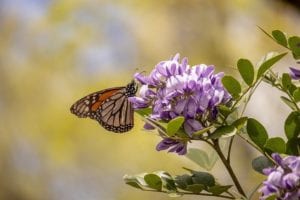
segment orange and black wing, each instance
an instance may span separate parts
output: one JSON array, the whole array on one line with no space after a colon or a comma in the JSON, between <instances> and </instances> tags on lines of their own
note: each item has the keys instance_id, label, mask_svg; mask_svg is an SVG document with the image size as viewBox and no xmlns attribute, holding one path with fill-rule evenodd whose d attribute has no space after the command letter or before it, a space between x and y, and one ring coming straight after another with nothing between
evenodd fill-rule
<instances>
[{"instance_id":1,"label":"orange and black wing","mask_svg":"<svg viewBox=\"0 0 300 200\"><path fill-rule=\"evenodd\" d=\"M126 89L121 89L123 90L120 90L115 93L105 101L103 102L97 111L97 121L106 129L117 133L121 133L126 132L133 128L134 124L134 112L133 107L126 94Z\"/></svg>"},{"instance_id":2,"label":"orange and black wing","mask_svg":"<svg viewBox=\"0 0 300 200\"><path fill-rule=\"evenodd\" d=\"M88 95L82 98L73 104L70 109L71 112L81 118L91 117L89 118L93 119L96 119L100 117L97 117L97 111L104 101L105 101L115 93L125 88L126 87L114 87L116 88L112 88L99 91Z\"/></svg>"}]
</instances>

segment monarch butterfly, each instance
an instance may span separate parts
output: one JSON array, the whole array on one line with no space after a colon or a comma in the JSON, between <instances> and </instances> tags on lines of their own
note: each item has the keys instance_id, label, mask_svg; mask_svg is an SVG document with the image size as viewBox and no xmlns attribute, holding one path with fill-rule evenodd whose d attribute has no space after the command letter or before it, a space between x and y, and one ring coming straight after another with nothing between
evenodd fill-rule
<instances>
[{"instance_id":1,"label":"monarch butterfly","mask_svg":"<svg viewBox=\"0 0 300 200\"><path fill-rule=\"evenodd\" d=\"M134 96L137 91L137 84L133 81L124 87L115 87L106 89L96 92L90 94L80 99L71 106L70 111L74 114L81 118L89 117L89 118L97 120L100 124L103 127L109 131L120 133L126 132L133 128L134 124L133 115L133 107L131 103L128 99L128 97Z\"/></svg>"}]
</instances>

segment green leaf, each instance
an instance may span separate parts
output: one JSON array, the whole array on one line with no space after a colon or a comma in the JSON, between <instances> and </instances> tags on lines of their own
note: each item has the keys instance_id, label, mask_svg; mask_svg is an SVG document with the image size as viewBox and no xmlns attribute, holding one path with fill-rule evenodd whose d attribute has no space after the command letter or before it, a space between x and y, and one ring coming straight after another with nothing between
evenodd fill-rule
<instances>
[{"instance_id":1,"label":"green leaf","mask_svg":"<svg viewBox=\"0 0 300 200\"><path fill-rule=\"evenodd\" d=\"M297 110L297 108L293 102L287 98L283 96L280 97L283 102L293 110Z\"/></svg>"},{"instance_id":2,"label":"green leaf","mask_svg":"<svg viewBox=\"0 0 300 200\"><path fill-rule=\"evenodd\" d=\"M273 137L275 138L269 138L266 143L265 146L265 148L272 151L273 152L281 153L285 153L286 151L286 147L285 142L282 138L278 137Z\"/></svg>"},{"instance_id":3,"label":"green leaf","mask_svg":"<svg viewBox=\"0 0 300 200\"><path fill-rule=\"evenodd\" d=\"M293 95L294 100L297 102L299 102L300 100L300 88L296 88L298 89L294 90Z\"/></svg>"},{"instance_id":4,"label":"green leaf","mask_svg":"<svg viewBox=\"0 0 300 200\"><path fill-rule=\"evenodd\" d=\"M211 151L211 152L209 155L207 152L200 149L193 148L189 148L188 152L186 155L186 157L190 159L190 160L194 162L201 167L207 170L208 171L210 171L213 167L218 159L218 156L214 155L216 154L215 151Z\"/></svg>"},{"instance_id":5,"label":"green leaf","mask_svg":"<svg viewBox=\"0 0 300 200\"><path fill-rule=\"evenodd\" d=\"M290 86L288 89L289 93L293 95L294 92L297 88L292 82Z\"/></svg>"},{"instance_id":6,"label":"green leaf","mask_svg":"<svg viewBox=\"0 0 300 200\"><path fill-rule=\"evenodd\" d=\"M272 58L268 58L267 59L268 55L267 56L265 61L263 61L263 62L260 66L258 70L257 76L257 80L268 70L277 62L288 53L283 53L275 56L270 57Z\"/></svg>"},{"instance_id":7,"label":"green leaf","mask_svg":"<svg viewBox=\"0 0 300 200\"><path fill-rule=\"evenodd\" d=\"M192 185L193 183L192 177L190 175L184 174L185 175L176 176L175 178L175 182L178 188L185 190L186 189L188 185Z\"/></svg>"},{"instance_id":8,"label":"green leaf","mask_svg":"<svg viewBox=\"0 0 300 200\"><path fill-rule=\"evenodd\" d=\"M288 42L289 46L293 53L293 55L295 59L299 59L300 57L300 37L296 36L292 36L294 37L290 37L288 40Z\"/></svg>"},{"instance_id":9,"label":"green leaf","mask_svg":"<svg viewBox=\"0 0 300 200\"><path fill-rule=\"evenodd\" d=\"M273 32L272 30L272 35L274 39L275 39L277 43L285 47L287 47L287 40L286 36L282 31L278 30L274 30Z\"/></svg>"},{"instance_id":10,"label":"green leaf","mask_svg":"<svg viewBox=\"0 0 300 200\"><path fill-rule=\"evenodd\" d=\"M287 148L286 153L286 154L291 155L300 156L300 138L292 138L290 139L289 139L286 145Z\"/></svg>"},{"instance_id":11,"label":"green leaf","mask_svg":"<svg viewBox=\"0 0 300 200\"><path fill-rule=\"evenodd\" d=\"M141 109L135 110L136 113L143 117L146 116L147 116L152 113L152 108L145 108Z\"/></svg>"},{"instance_id":12,"label":"green leaf","mask_svg":"<svg viewBox=\"0 0 300 200\"><path fill-rule=\"evenodd\" d=\"M238 97L241 92L241 86L239 82L234 78L231 76L224 76L222 79L222 81L223 85L226 89L232 96L236 98L237 97Z\"/></svg>"},{"instance_id":13,"label":"green leaf","mask_svg":"<svg viewBox=\"0 0 300 200\"><path fill-rule=\"evenodd\" d=\"M215 180L213 176L209 173L205 172L192 171L192 179L194 184L201 184L207 187L210 187L215 185Z\"/></svg>"},{"instance_id":14,"label":"green leaf","mask_svg":"<svg viewBox=\"0 0 300 200\"><path fill-rule=\"evenodd\" d=\"M190 191L196 194L201 192L205 187L204 185L200 184L191 184L193 185L188 185L186 189L188 191Z\"/></svg>"},{"instance_id":15,"label":"green leaf","mask_svg":"<svg viewBox=\"0 0 300 200\"><path fill-rule=\"evenodd\" d=\"M147 183L149 187L156 190L161 191L162 187L162 181L160 177L158 175L154 174L146 174L144 177L145 182Z\"/></svg>"},{"instance_id":16,"label":"green leaf","mask_svg":"<svg viewBox=\"0 0 300 200\"><path fill-rule=\"evenodd\" d=\"M290 114L287 118L285 122L284 129L285 129L285 133L288 139L295 138L300 134L300 112L296 111L295 111L291 113Z\"/></svg>"},{"instance_id":17,"label":"green leaf","mask_svg":"<svg viewBox=\"0 0 300 200\"><path fill-rule=\"evenodd\" d=\"M275 194L270 196L269 196L264 200L276 200L277 199L277 195Z\"/></svg>"},{"instance_id":18,"label":"green leaf","mask_svg":"<svg viewBox=\"0 0 300 200\"><path fill-rule=\"evenodd\" d=\"M288 90L292 83L290 75L286 73L283 73L282 78L282 85L285 90Z\"/></svg>"},{"instance_id":19,"label":"green leaf","mask_svg":"<svg viewBox=\"0 0 300 200\"><path fill-rule=\"evenodd\" d=\"M262 124L261 124L256 120L252 118L249 118L247 122L247 132L251 140L258 146L259 146L262 150L268 138L268 135L266 130Z\"/></svg>"},{"instance_id":20,"label":"green leaf","mask_svg":"<svg viewBox=\"0 0 300 200\"><path fill-rule=\"evenodd\" d=\"M177 117L168 122L166 131L168 136L170 136L170 137L175 135L178 130L179 130L183 123L185 119L184 117L180 116L181 117Z\"/></svg>"},{"instance_id":21,"label":"green leaf","mask_svg":"<svg viewBox=\"0 0 300 200\"><path fill-rule=\"evenodd\" d=\"M232 111L230 108L224 105L218 105L217 108L220 113L226 118Z\"/></svg>"},{"instance_id":22,"label":"green leaf","mask_svg":"<svg viewBox=\"0 0 300 200\"><path fill-rule=\"evenodd\" d=\"M268 159L264 156L260 156L256 158L252 161L252 168L256 171L262 174L263 174L263 169L274 166L274 164Z\"/></svg>"},{"instance_id":23,"label":"green leaf","mask_svg":"<svg viewBox=\"0 0 300 200\"><path fill-rule=\"evenodd\" d=\"M222 137L230 137L236 134L237 133L237 129L233 126L231 125L227 125L229 126L222 126L217 128L212 134L207 137L210 139L216 139Z\"/></svg>"},{"instance_id":24,"label":"green leaf","mask_svg":"<svg viewBox=\"0 0 300 200\"><path fill-rule=\"evenodd\" d=\"M224 192L228 191L228 189L229 189L233 186L231 185L223 185L225 186L219 185L214 185L216 186L209 187L208 192L209 192L215 195L219 195L223 193Z\"/></svg>"},{"instance_id":25,"label":"green leaf","mask_svg":"<svg viewBox=\"0 0 300 200\"><path fill-rule=\"evenodd\" d=\"M246 123L248 119L248 117L242 117L238 119L231 124L233 126L238 130L242 129Z\"/></svg>"},{"instance_id":26,"label":"green leaf","mask_svg":"<svg viewBox=\"0 0 300 200\"><path fill-rule=\"evenodd\" d=\"M247 85L251 86L254 80L254 68L252 64L249 60L245 59L239 59L237 65L239 72L241 75L243 79Z\"/></svg>"},{"instance_id":27,"label":"green leaf","mask_svg":"<svg viewBox=\"0 0 300 200\"><path fill-rule=\"evenodd\" d=\"M210 127L206 127L200 130L193 133L193 136L199 135L198 136L203 134L207 132L208 131L214 127L212 126L208 126Z\"/></svg>"},{"instance_id":28,"label":"green leaf","mask_svg":"<svg viewBox=\"0 0 300 200\"><path fill-rule=\"evenodd\" d=\"M130 186L140 189L144 189L142 188L146 186L146 184L143 178L138 175L135 176L125 175L123 178L126 184L130 185Z\"/></svg>"},{"instance_id":29,"label":"green leaf","mask_svg":"<svg viewBox=\"0 0 300 200\"><path fill-rule=\"evenodd\" d=\"M162 182L162 184L163 188L167 189L170 192L176 192L177 190L175 183L175 182L172 177L168 172L162 171L157 171L152 173L155 174L161 178Z\"/></svg>"}]
</instances>

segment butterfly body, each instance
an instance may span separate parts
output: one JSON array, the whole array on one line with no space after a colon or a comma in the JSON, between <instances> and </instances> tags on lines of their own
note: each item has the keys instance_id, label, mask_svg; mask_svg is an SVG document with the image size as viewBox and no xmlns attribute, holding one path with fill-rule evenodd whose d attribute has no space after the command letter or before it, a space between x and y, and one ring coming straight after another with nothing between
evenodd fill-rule
<instances>
[{"instance_id":1,"label":"butterfly body","mask_svg":"<svg viewBox=\"0 0 300 200\"><path fill-rule=\"evenodd\" d=\"M130 130L134 126L133 113L134 111L131 102L129 102L128 97L134 96L137 91L137 84L133 81L125 87L116 87L102 90L88 95L82 98L73 104L70 109L72 113L76 115L81 118L85 118L88 117L97 121L106 129L113 132L120 133L126 132Z\"/></svg>"}]
</instances>

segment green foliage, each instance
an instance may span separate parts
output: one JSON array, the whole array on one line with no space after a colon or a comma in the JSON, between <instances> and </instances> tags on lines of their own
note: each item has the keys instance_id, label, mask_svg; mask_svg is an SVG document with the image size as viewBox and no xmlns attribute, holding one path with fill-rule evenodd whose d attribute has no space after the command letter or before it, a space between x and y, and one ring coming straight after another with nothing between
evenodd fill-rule
<instances>
[{"instance_id":1,"label":"green foliage","mask_svg":"<svg viewBox=\"0 0 300 200\"><path fill-rule=\"evenodd\" d=\"M215 185L215 180L213 176L214 175L210 175L212 174L206 172L192 171L191 174L192 172L192 177L193 183L197 184L201 184L202 185L207 189L210 187Z\"/></svg>"},{"instance_id":2,"label":"green foliage","mask_svg":"<svg viewBox=\"0 0 300 200\"><path fill-rule=\"evenodd\" d=\"M227 117L231 112L232 114L232 110L228 107L224 105L218 105L217 108L218 108L218 112L225 118L227 118Z\"/></svg>"},{"instance_id":3,"label":"green foliage","mask_svg":"<svg viewBox=\"0 0 300 200\"><path fill-rule=\"evenodd\" d=\"M226 125L228 126L222 126L217 128L212 134L207 137L210 139L216 139L222 137L229 137L235 135L237 132L237 128L236 130L235 126L231 125Z\"/></svg>"},{"instance_id":4,"label":"green foliage","mask_svg":"<svg viewBox=\"0 0 300 200\"><path fill-rule=\"evenodd\" d=\"M290 114L287 118L285 122L284 127L285 133L288 139L290 139L298 137L300 134L300 112L296 111L291 113Z\"/></svg>"},{"instance_id":5,"label":"green foliage","mask_svg":"<svg viewBox=\"0 0 300 200\"><path fill-rule=\"evenodd\" d=\"M251 86L254 80L254 73L255 73L253 65L249 60L245 59L239 59L237 65L239 72L245 82L248 86Z\"/></svg>"},{"instance_id":6,"label":"green foliage","mask_svg":"<svg viewBox=\"0 0 300 200\"><path fill-rule=\"evenodd\" d=\"M237 98L241 92L241 86L239 82L234 78L231 76L225 76L222 78L222 82L227 91L235 98Z\"/></svg>"},{"instance_id":7,"label":"green foliage","mask_svg":"<svg viewBox=\"0 0 300 200\"><path fill-rule=\"evenodd\" d=\"M128 175L124 176L125 183L129 185L138 189L147 190L153 190L157 191L164 192L177 196L186 191L187 192L195 194L201 194L202 191L205 191L205 194L209 194L217 196L227 191L231 188L231 185L222 185L216 184L215 179L210 173L191 170L187 169L191 174L176 175L174 179L168 172L162 171L150 173L145 173L137 175L130 176Z\"/></svg>"},{"instance_id":8,"label":"green foliage","mask_svg":"<svg viewBox=\"0 0 300 200\"><path fill-rule=\"evenodd\" d=\"M283 89L288 90L289 88L290 86L291 88L292 83L290 75L286 73L285 72L282 76L282 83Z\"/></svg>"},{"instance_id":9,"label":"green foliage","mask_svg":"<svg viewBox=\"0 0 300 200\"><path fill-rule=\"evenodd\" d=\"M249 117L242 117L238 119L232 123L232 127L233 125L238 131L244 127L247 122L248 118Z\"/></svg>"},{"instance_id":10,"label":"green foliage","mask_svg":"<svg viewBox=\"0 0 300 200\"><path fill-rule=\"evenodd\" d=\"M136 113L143 117L147 116L152 113L152 108L145 108L141 109L135 110Z\"/></svg>"},{"instance_id":11,"label":"green foliage","mask_svg":"<svg viewBox=\"0 0 300 200\"><path fill-rule=\"evenodd\" d=\"M258 69L257 75L257 79L261 78L265 72L271 68L274 64L284 57L287 53L282 53L278 55L274 54L270 55L269 53L266 57L265 55L264 61L261 64Z\"/></svg>"},{"instance_id":12,"label":"green foliage","mask_svg":"<svg viewBox=\"0 0 300 200\"><path fill-rule=\"evenodd\" d=\"M266 150L270 150L273 153L277 152L278 153L285 153L286 151L286 146L285 142L282 138L278 137L274 137L276 138L269 138L264 146Z\"/></svg>"},{"instance_id":13,"label":"green foliage","mask_svg":"<svg viewBox=\"0 0 300 200\"><path fill-rule=\"evenodd\" d=\"M268 138L268 135L266 130L262 124L256 120L252 118L249 118L247 122L247 132L250 138L256 145L262 149L263 149L266 142Z\"/></svg>"},{"instance_id":14,"label":"green foliage","mask_svg":"<svg viewBox=\"0 0 300 200\"><path fill-rule=\"evenodd\" d=\"M300 138L292 138L288 140L286 146L286 154L300 156Z\"/></svg>"},{"instance_id":15,"label":"green foliage","mask_svg":"<svg viewBox=\"0 0 300 200\"><path fill-rule=\"evenodd\" d=\"M168 122L166 132L169 137L170 135L170 137L175 135L181 127L184 122L185 118L181 116L180 116L178 117L177 117L173 119Z\"/></svg>"},{"instance_id":16,"label":"green foliage","mask_svg":"<svg viewBox=\"0 0 300 200\"><path fill-rule=\"evenodd\" d=\"M202 149L190 148L187 153L186 156L188 158L192 161L199 165L201 167L209 171L213 168L215 164L218 159L218 157L214 150L209 153L206 149L206 151L200 150Z\"/></svg>"},{"instance_id":17,"label":"green foliage","mask_svg":"<svg viewBox=\"0 0 300 200\"><path fill-rule=\"evenodd\" d=\"M265 200L276 200L277 199L277 195L276 194L268 196Z\"/></svg>"},{"instance_id":18,"label":"green foliage","mask_svg":"<svg viewBox=\"0 0 300 200\"><path fill-rule=\"evenodd\" d=\"M263 174L263 169L274 166L274 165L269 159L264 156L260 156L252 160L252 168L256 171L262 174Z\"/></svg>"},{"instance_id":19,"label":"green foliage","mask_svg":"<svg viewBox=\"0 0 300 200\"><path fill-rule=\"evenodd\" d=\"M279 30L274 30L273 32L272 30L272 35L276 42L281 45L285 47L287 47L287 41L286 34Z\"/></svg>"},{"instance_id":20,"label":"green foliage","mask_svg":"<svg viewBox=\"0 0 300 200\"><path fill-rule=\"evenodd\" d=\"M293 95L293 99L294 97L295 102L299 102L300 100L300 88L296 88L298 89L294 90Z\"/></svg>"},{"instance_id":21,"label":"green foliage","mask_svg":"<svg viewBox=\"0 0 300 200\"><path fill-rule=\"evenodd\" d=\"M162 181L160 177L158 175L154 174L146 174L144 177L145 182L146 182L149 187L156 190L161 191L162 187Z\"/></svg>"},{"instance_id":22,"label":"green foliage","mask_svg":"<svg viewBox=\"0 0 300 200\"><path fill-rule=\"evenodd\" d=\"M291 50L295 59L300 59L300 37L296 36L292 36L294 37L290 37L288 40L288 43Z\"/></svg>"},{"instance_id":23,"label":"green foliage","mask_svg":"<svg viewBox=\"0 0 300 200\"><path fill-rule=\"evenodd\" d=\"M283 102L289 107L293 110L297 110L297 108L295 104L293 103L295 102L293 102L289 99L286 97L282 96L280 97Z\"/></svg>"},{"instance_id":24,"label":"green foliage","mask_svg":"<svg viewBox=\"0 0 300 200\"><path fill-rule=\"evenodd\" d=\"M215 195L219 195L227 191L233 186L231 185L226 185L222 186L220 185L216 185L211 187L208 189L208 192L210 192Z\"/></svg>"}]
</instances>

